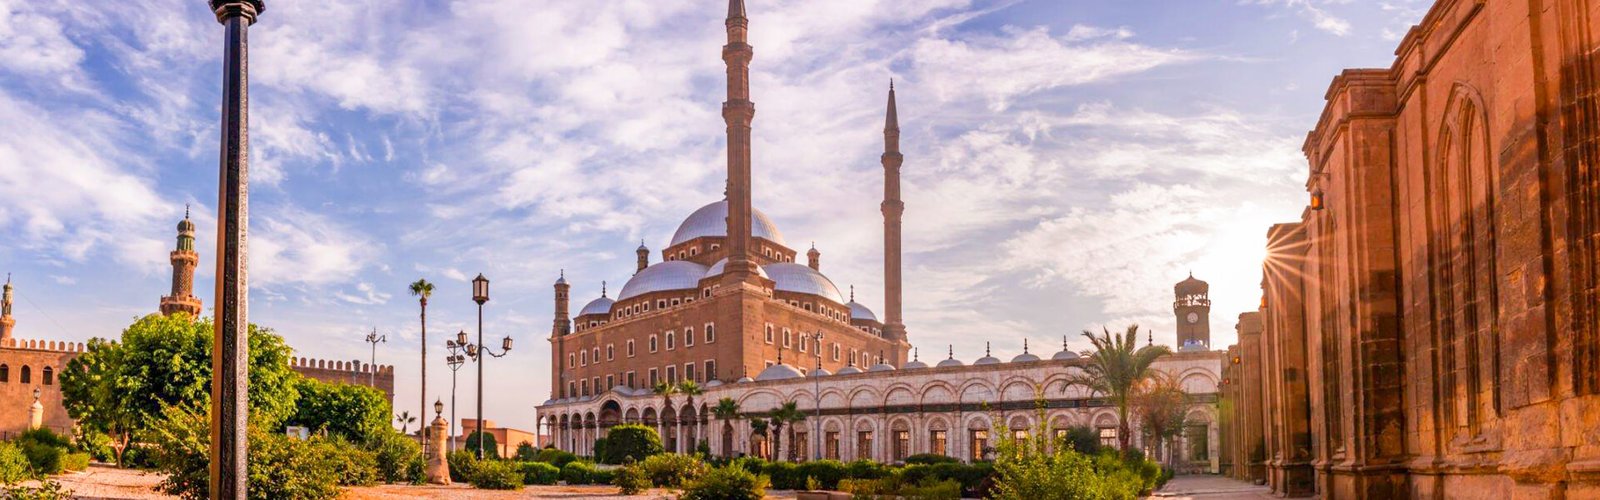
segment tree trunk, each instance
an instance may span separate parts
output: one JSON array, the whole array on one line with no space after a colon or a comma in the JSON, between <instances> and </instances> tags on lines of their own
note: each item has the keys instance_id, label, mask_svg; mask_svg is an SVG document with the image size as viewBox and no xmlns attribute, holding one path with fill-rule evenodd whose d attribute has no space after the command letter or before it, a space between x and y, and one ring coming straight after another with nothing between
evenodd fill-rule
<instances>
[{"instance_id":1,"label":"tree trunk","mask_svg":"<svg viewBox=\"0 0 1600 500\"><path fill-rule=\"evenodd\" d=\"M421 364L420 368L421 382L421 386L419 390L419 418L426 421L425 416L427 408L426 397L426 361L427 357L426 352L426 313L427 299L424 297L420 299L421 313L421 338L420 342L421 346ZM429 432L421 432L422 438L422 443L425 457L427 456Z\"/></svg>"}]
</instances>

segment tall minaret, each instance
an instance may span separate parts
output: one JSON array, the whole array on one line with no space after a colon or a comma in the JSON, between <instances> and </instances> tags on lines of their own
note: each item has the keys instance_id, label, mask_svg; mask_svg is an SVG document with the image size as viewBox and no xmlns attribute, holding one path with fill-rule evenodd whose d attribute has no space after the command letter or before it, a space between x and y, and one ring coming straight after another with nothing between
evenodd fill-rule
<instances>
[{"instance_id":1,"label":"tall minaret","mask_svg":"<svg viewBox=\"0 0 1600 500\"><path fill-rule=\"evenodd\" d=\"M808 259L808 265L811 269L820 271L820 251L816 248L814 242L807 253Z\"/></svg>"},{"instance_id":2,"label":"tall minaret","mask_svg":"<svg viewBox=\"0 0 1600 500\"><path fill-rule=\"evenodd\" d=\"M900 198L900 168L904 160L899 147L900 132L898 124L897 107L894 86L891 80L888 98L885 131L885 152L880 156L885 175L884 200L880 206L884 217L885 257L884 265L885 277L885 305L886 319L883 334L891 340L903 344L907 343L906 330L902 316L902 253L901 244L903 204Z\"/></svg>"},{"instance_id":3,"label":"tall minaret","mask_svg":"<svg viewBox=\"0 0 1600 500\"><path fill-rule=\"evenodd\" d=\"M170 254L170 259L173 269L171 288L171 295L162 297L160 304L160 313L168 316L180 312L186 313L193 319L199 318L202 308L201 300L193 294L193 279L195 267L198 263L198 254L194 248L195 224L190 220L187 207L185 217L178 225L177 247Z\"/></svg>"},{"instance_id":4,"label":"tall minaret","mask_svg":"<svg viewBox=\"0 0 1600 500\"><path fill-rule=\"evenodd\" d=\"M728 178L727 187L729 208L727 222L729 257L724 279L730 282L742 282L754 280L757 275L756 265L750 256L752 218L751 157L751 131L755 107L749 98L749 65L753 56L753 49L747 42L748 23L744 0L729 0L728 16L725 23L728 41L723 48L723 58L727 67L727 100L723 105L723 114L727 129Z\"/></svg>"},{"instance_id":5,"label":"tall minaret","mask_svg":"<svg viewBox=\"0 0 1600 500\"><path fill-rule=\"evenodd\" d=\"M11 283L11 275L8 273L3 289L3 297L0 297L0 345L9 345L13 337L13 330L15 321L12 315L13 297L13 287Z\"/></svg>"},{"instance_id":6,"label":"tall minaret","mask_svg":"<svg viewBox=\"0 0 1600 500\"><path fill-rule=\"evenodd\" d=\"M553 338L570 333L571 325L569 314L569 298L570 286L565 278L563 269L560 276L554 285L555 311L555 316L552 333Z\"/></svg>"},{"instance_id":7,"label":"tall minaret","mask_svg":"<svg viewBox=\"0 0 1600 500\"><path fill-rule=\"evenodd\" d=\"M637 263L636 274L649 266L649 250L642 239L641 244L636 250Z\"/></svg>"}]
</instances>

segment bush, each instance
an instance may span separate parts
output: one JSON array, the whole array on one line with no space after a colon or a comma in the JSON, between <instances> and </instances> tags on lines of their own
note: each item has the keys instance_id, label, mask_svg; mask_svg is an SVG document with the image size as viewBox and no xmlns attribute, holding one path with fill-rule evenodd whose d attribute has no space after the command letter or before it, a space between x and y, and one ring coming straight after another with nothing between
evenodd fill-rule
<instances>
[{"instance_id":1,"label":"bush","mask_svg":"<svg viewBox=\"0 0 1600 500\"><path fill-rule=\"evenodd\" d=\"M620 487L620 493L624 495L636 495L651 487L652 483L640 464L630 463L617 470L611 484Z\"/></svg>"},{"instance_id":2,"label":"bush","mask_svg":"<svg viewBox=\"0 0 1600 500\"><path fill-rule=\"evenodd\" d=\"M592 484L592 478L594 471L593 466L588 463L579 461L575 461L567 464L561 468L561 479L570 485L577 485Z\"/></svg>"},{"instance_id":3,"label":"bush","mask_svg":"<svg viewBox=\"0 0 1600 500\"><path fill-rule=\"evenodd\" d=\"M749 456L732 459L728 465L740 467L754 474L760 474L764 472L767 462L759 457Z\"/></svg>"},{"instance_id":4,"label":"bush","mask_svg":"<svg viewBox=\"0 0 1600 500\"><path fill-rule=\"evenodd\" d=\"M1077 452L1088 455L1094 455L1099 453L1101 448L1098 433L1097 431L1087 426L1074 426L1067 429L1067 433L1065 439L1070 446Z\"/></svg>"},{"instance_id":5,"label":"bush","mask_svg":"<svg viewBox=\"0 0 1600 500\"><path fill-rule=\"evenodd\" d=\"M450 471L451 478L453 482L467 482L477 467L479 462L474 452L463 450L452 451L447 453L446 458Z\"/></svg>"},{"instance_id":6,"label":"bush","mask_svg":"<svg viewBox=\"0 0 1600 500\"><path fill-rule=\"evenodd\" d=\"M959 459L939 454L926 453L922 454L915 454L907 457L904 461L905 464L910 465L918 464L927 465L943 463L959 463Z\"/></svg>"},{"instance_id":7,"label":"bush","mask_svg":"<svg viewBox=\"0 0 1600 500\"><path fill-rule=\"evenodd\" d=\"M269 433L256 430L251 432L248 488L250 499L331 499L339 496L340 470L341 466L327 443L317 443L290 438L280 433ZM199 460L199 474L205 478L199 482L208 483L206 464L207 457L202 450ZM204 498L207 491L203 483L200 489L184 493L185 498Z\"/></svg>"},{"instance_id":8,"label":"bush","mask_svg":"<svg viewBox=\"0 0 1600 500\"><path fill-rule=\"evenodd\" d=\"M557 483L561 475L561 469L551 464L540 462L522 462L519 467L523 475L523 480L524 484L533 485L552 485Z\"/></svg>"},{"instance_id":9,"label":"bush","mask_svg":"<svg viewBox=\"0 0 1600 500\"><path fill-rule=\"evenodd\" d=\"M65 453L61 458L61 462L62 468L66 471L82 471L87 469L92 458L90 454L85 452Z\"/></svg>"},{"instance_id":10,"label":"bush","mask_svg":"<svg viewBox=\"0 0 1600 500\"><path fill-rule=\"evenodd\" d=\"M30 463L34 475L43 476L59 474L64 470L64 457L72 445L70 440L47 429L41 428L27 431L21 434L16 442Z\"/></svg>"},{"instance_id":11,"label":"bush","mask_svg":"<svg viewBox=\"0 0 1600 500\"><path fill-rule=\"evenodd\" d=\"M376 458L377 480L386 483L419 483L425 479L422 474L423 462L421 446L414 440L391 430L374 435L366 444L366 449L372 452Z\"/></svg>"},{"instance_id":12,"label":"bush","mask_svg":"<svg viewBox=\"0 0 1600 500\"><path fill-rule=\"evenodd\" d=\"M370 387L349 384L327 383L303 376L293 385L300 396L293 403L295 412L285 421L285 425L303 426L315 433L325 433L331 436L340 436L358 443L365 443L379 434L393 432L389 424L391 412L390 404L381 391Z\"/></svg>"},{"instance_id":13,"label":"bush","mask_svg":"<svg viewBox=\"0 0 1600 500\"><path fill-rule=\"evenodd\" d=\"M569 463L577 460L578 458L575 454L554 448L546 448L539 451L536 461L547 463L559 468L563 467Z\"/></svg>"},{"instance_id":14,"label":"bush","mask_svg":"<svg viewBox=\"0 0 1600 500\"><path fill-rule=\"evenodd\" d=\"M825 490L832 490L838 488L838 482L846 477L846 468L844 464L836 460L819 460L804 463L799 465L799 474L804 478L814 479L818 483L818 487ZM776 488L789 489L777 485L777 480L774 476L773 480ZM811 488L802 484L807 490Z\"/></svg>"},{"instance_id":15,"label":"bush","mask_svg":"<svg viewBox=\"0 0 1600 500\"><path fill-rule=\"evenodd\" d=\"M479 448L479 440L482 439L482 448L484 459L495 458L500 458L498 445L495 436L491 434L475 431L466 438L464 450L470 451L476 453Z\"/></svg>"},{"instance_id":16,"label":"bush","mask_svg":"<svg viewBox=\"0 0 1600 500\"><path fill-rule=\"evenodd\" d=\"M380 475L376 455L355 445L341 437L336 436L329 438L315 438L308 442L316 449L312 452L325 456L338 478L338 484L342 486L368 486L376 483Z\"/></svg>"},{"instance_id":17,"label":"bush","mask_svg":"<svg viewBox=\"0 0 1600 500\"><path fill-rule=\"evenodd\" d=\"M886 465L869 460L856 460L845 464L845 471L846 477L853 479L880 479L889 475L890 470Z\"/></svg>"},{"instance_id":18,"label":"bush","mask_svg":"<svg viewBox=\"0 0 1600 500\"><path fill-rule=\"evenodd\" d=\"M478 463L467 481L476 488L498 490L520 490L523 486L523 475L514 462L499 460L486 460Z\"/></svg>"},{"instance_id":19,"label":"bush","mask_svg":"<svg viewBox=\"0 0 1600 500\"><path fill-rule=\"evenodd\" d=\"M0 484L11 485L27 479L32 476L31 467L28 458L20 447L10 442L0 442Z\"/></svg>"},{"instance_id":20,"label":"bush","mask_svg":"<svg viewBox=\"0 0 1600 500\"><path fill-rule=\"evenodd\" d=\"M615 471L612 469L604 469L596 468L591 475L590 484L601 485L608 485L613 483L615 475Z\"/></svg>"},{"instance_id":21,"label":"bush","mask_svg":"<svg viewBox=\"0 0 1600 500\"><path fill-rule=\"evenodd\" d=\"M708 468L705 463L693 456L674 454L658 454L646 458L641 464L646 474L650 477L652 484L659 487L677 488L704 475Z\"/></svg>"},{"instance_id":22,"label":"bush","mask_svg":"<svg viewBox=\"0 0 1600 500\"><path fill-rule=\"evenodd\" d=\"M536 461L538 456L539 450L530 443L525 441L518 445L515 452L515 459L522 462L529 462Z\"/></svg>"},{"instance_id":23,"label":"bush","mask_svg":"<svg viewBox=\"0 0 1600 500\"><path fill-rule=\"evenodd\" d=\"M621 464L630 459L636 462L642 461L651 456L663 453L663 448L660 437L655 429L640 424L624 424L612 427L607 434L604 447L596 443L596 458L600 463L611 464Z\"/></svg>"},{"instance_id":24,"label":"bush","mask_svg":"<svg viewBox=\"0 0 1600 500\"><path fill-rule=\"evenodd\" d=\"M771 462L766 464L764 472L774 488L783 489L804 489L806 477L800 472L800 468L797 464L789 462Z\"/></svg>"},{"instance_id":25,"label":"bush","mask_svg":"<svg viewBox=\"0 0 1600 500\"><path fill-rule=\"evenodd\" d=\"M759 500L763 498L770 482L768 477L753 474L743 468L730 466L711 470L686 485L681 500Z\"/></svg>"}]
</instances>

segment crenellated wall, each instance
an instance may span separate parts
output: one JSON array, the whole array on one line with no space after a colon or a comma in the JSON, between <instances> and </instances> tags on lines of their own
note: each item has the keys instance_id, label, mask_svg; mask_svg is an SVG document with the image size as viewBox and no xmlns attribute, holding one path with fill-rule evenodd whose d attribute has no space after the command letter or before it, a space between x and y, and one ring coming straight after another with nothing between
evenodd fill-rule
<instances>
[{"instance_id":1,"label":"crenellated wall","mask_svg":"<svg viewBox=\"0 0 1600 500\"><path fill-rule=\"evenodd\" d=\"M40 389L39 400L43 407L43 426L59 432L69 432L74 423L64 408L59 383L59 375L69 361L85 350L85 343L12 338L0 341L0 439L6 439L28 429L30 419L29 410L34 399L33 390Z\"/></svg>"},{"instance_id":2,"label":"crenellated wall","mask_svg":"<svg viewBox=\"0 0 1600 500\"><path fill-rule=\"evenodd\" d=\"M290 364L292 369L304 376L325 382L369 386L381 390L392 406L394 394L394 367L390 365L373 365L355 360L346 361L315 359L300 357L293 357Z\"/></svg>"}]
</instances>

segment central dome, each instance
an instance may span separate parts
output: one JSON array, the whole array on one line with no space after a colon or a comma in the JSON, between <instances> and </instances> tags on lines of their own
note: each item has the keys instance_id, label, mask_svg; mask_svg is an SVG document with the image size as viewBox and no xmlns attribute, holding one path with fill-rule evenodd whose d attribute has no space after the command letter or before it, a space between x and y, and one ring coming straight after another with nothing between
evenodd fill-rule
<instances>
[{"instance_id":1,"label":"central dome","mask_svg":"<svg viewBox=\"0 0 1600 500\"><path fill-rule=\"evenodd\" d=\"M693 212L676 230L669 246L674 246L701 237L727 237L728 200L721 200L707 205ZM753 210L752 233L754 237L762 238L777 244L787 246L775 224L761 210Z\"/></svg>"},{"instance_id":2,"label":"central dome","mask_svg":"<svg viewBox=\"0 0 1600 500\"><path fill-rule=\"evenodd\" d=\"M616 300L625 300L648 293L673 290L691 290L697 288L700 279L706 275L707 267L689 261L665 261L650 266L638 272L627 282Z\"/></svg>"},{"instance_id":3,"label":"central dome","mask_svg":"<svg viewBox=\"0 0 1600 500\"><path fill-rule=\"evenodd\" d=\"M815 270L805 265L785 262L778 262L761 266L775 283L775 290L820 296L840 304L846 304L845 299L831 280Z\"/></svg>"}]
</instances>

